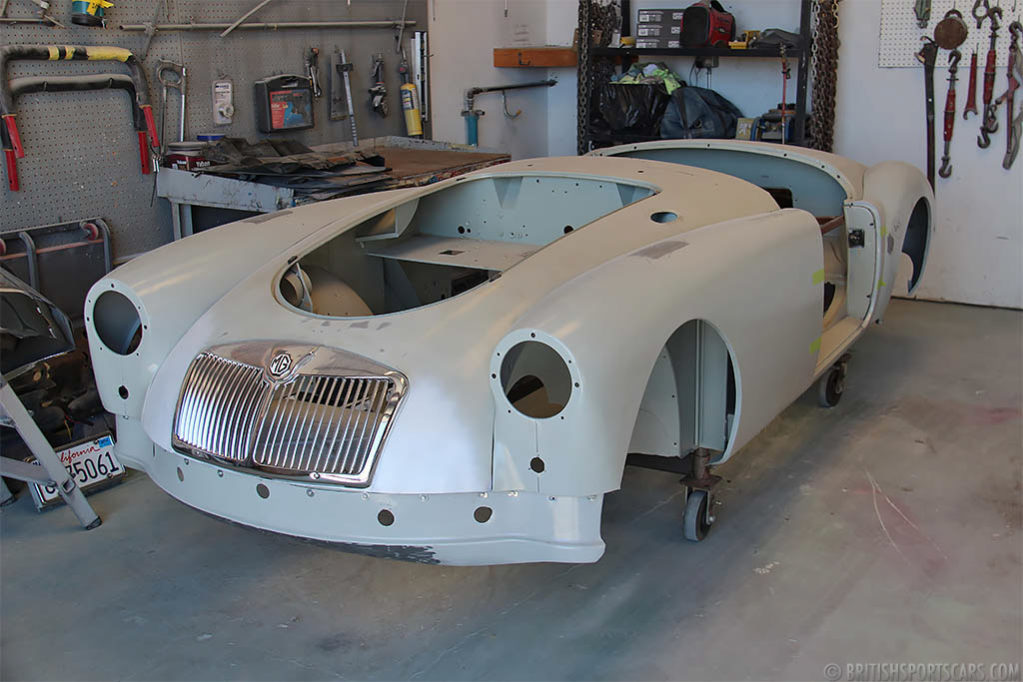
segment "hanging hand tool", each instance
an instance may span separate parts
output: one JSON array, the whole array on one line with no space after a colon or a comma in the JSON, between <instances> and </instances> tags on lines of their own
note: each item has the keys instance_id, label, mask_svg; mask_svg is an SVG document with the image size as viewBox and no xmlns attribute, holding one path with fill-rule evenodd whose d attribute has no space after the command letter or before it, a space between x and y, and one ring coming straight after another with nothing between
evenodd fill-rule
<instances>
[{"instance_id":1,"label":"hanging hand tool","mask_svg":"<svg viewBox=\"0 0 1023 682\"><path fill-rule=\"evenodd\" d=\"M368 91L371 96L371 105L373 110L382 117L386 117L389 112L387 98L387 90L384 81L384 59L383 54L377 53L372 56L371 75L371 79L375 84Z\"/></svg>"},{"instance_id":2,"label":"hanging hand tool","mask_svg":"<svg viewBox=\"0 0 1023 682\"><path fill-rule=\"evenodd\" d=\"M932 6L932 0L916 0L914 6L914 10L917 20L918 26L921 28L926 28L929 22Z\"/></svg>"},{"instance_id":3,"label":"hanging hand tool","mask_svg":"<svg viewBox=\"0 0 1023 682\"><path fill-rule=\"evenodd\" d=\"M951 51L949 55L949 85L947 93L944 114L944 147L941 166L937 174L944 179L950 177L952 170L950 159L950 145L953 135L956 111L956 88L958 64L961 59L961 53L957 49Z\"/></svg>"},{"instance_id":4,"label":"hanging hand tool","mask_svg":"<svg viewBox=\"0 0 1023 682\"><path fill-rule=\"evenodd\" d=\"M986 17L991 21L991 29L989 49L986 60L983 97L984 111L981 132L978 138L978 147L987 148L990 144L990 135L998 131L997 110L992 104L995 76L997 32L1000 27L1000 20L1002 16L1002 10L999 6L987 9ZM973 11L976 17L976 5Z\"/></svg>"},{"instance_id":5,"label":"hanging hand tool","mask_svg":"<svg viewBox=\"0 0 1023 682\"><path fill-rule=\"evenodd\" d=\"M934 69L939 46L928 35L920 38L925 44L916 56L918 60L924 64L925 84L925 94L927 125L927 176L933 190L935 184L934 180L935 170L935 148L934 144L935 126L934 95Z\"/></svg>"},{"instance_id":6,"label":"hanging hand tool","mask_svg":"<svg viewBox=\"0 0 1023 682\"><path fill-rule=\"evenodd\" d=\"M306 69L306 74L310 81L313 93L313 97L319 99L322 95L322 90L319 84L319 68L318 63L319 49L310 47L306 55L305 61Z\"/></svg>"},{"instance_id":7,"label":"hanging hand tool","mask_svg":"<svg viewBox=\"0 0 1023 682\"><path fill-rule=\"evenodd\" d=\"M968 35L968 28L960 11L953 8L947 12L943 18L935 27L934 39L940 48L948 50L958 49L965 41Z\"/></svg>"},{"instance_id":8,"label":"hanging hand tool","mask_svg":"<svg viewBox=\"0 0 1023 682\"><path fill-rule=\"evenodd\" d=\"M345 88L345 93L352 132L352 136L353 146L358 147L358 135L354 109L353 102L350 78L350 72L353 68L353 64L347 60L344 50L340 50L340 63L336 65L336 69L341 75L343 79Z\"/></svg>"},{"instance_id":9,"label":"hanging hand tool","mask_svg":"<svg viewBox=\"0 0 1023 682\"><path fill-rule=\"evenodd\" d=\"M180 116L178 141L184 141L185 129L186 97L186 82L187 70L185 66L175 62L164 60L159 60L156 70L157 79L162 84L160 138L162 142L159 152L161 163L166 151L167 139L166 130L167 108L167 89L178 89L180 94Z\"/></svg>"},{"instance_id":10,"label":"hanging hand tool","mask_svg":"<svg viewBox=\"0 0 1023 682\"><path fill-rule=\"evenodd\" d=\"M16 122L12 96L7 77L7 67L12 61L21 60L46 61L118 61L126 66L135 87L135 100L145 122L145 135L139 135L140 152L147 136L153 150L159 147L154 117L149 101L148 86L144 72L139 60L133 53L123 48L110 46L47 45L32 45L13 44L0 46L0 121L4 124L0 128L0 141L7 166L9 186L12 191L18 191L16 159L25 155Z\"/></svg>"},{"instance_id":11,"label":"hanging hand tool","mask_svg":"<svg viewBox=\"0 0 1023 682\"><path fill-rule=\"evenodd\" d=\"M976 99L977 74L978 62L978 54L976 49L973 50L969 70L969 82L966 103L963 113L964 120L968 120L968 113L978 114Z\"/></svg>"},{"instance_id":12,"label":"hanging hand tool","mask_svg":"<svg viewBox=\"0 0 1023 682\"><path fill-rule=\"evenodd\" d=\"M1019 151L1021 134L1023 136L1023 106L1016 113L1015 102L1015 93L1023 84L1023 52L1020 48L1020 40L1023 35L1023 25L1018 21L1013 21L1009 27L1011 39L1007 68L1008 86L1006 91L995 101L995 107L1000 106L1004 101L1006 105L1007 119L1007 145L1006 152L1003 162L1003 168L1007 170L1011 168Z\"/></svg>"}]
</instances>

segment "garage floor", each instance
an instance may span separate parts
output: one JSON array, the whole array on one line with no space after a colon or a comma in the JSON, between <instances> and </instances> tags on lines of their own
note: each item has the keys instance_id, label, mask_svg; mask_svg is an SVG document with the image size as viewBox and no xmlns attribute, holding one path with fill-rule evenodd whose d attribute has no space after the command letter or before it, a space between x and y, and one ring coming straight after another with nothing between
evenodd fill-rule
<instances>
[{"instance_id":1,"label":"garage floor","mask_svg":"<svg viewBox=\"0 0 1023 682\"><path fill-rule=\"evenodd\" d=\"M837 409L824 411L805 395L723 468L718 523L706 542L696 546L680 540L681 489L671 474L629 469L622 490L605 498L606 555L596 564L453 568L367 558L231 526L192 511L161 492L141 474L91 499L106 523L96 531L81 532L66 508L38 516L26 497L1 513L2 522L2 679L636 679L822 679L826 663L913 662L1019 663L1023 654L1021 539L1021 348L1023 316L1019 312L895 300L884 325L874 328L855 348L846 395Z\"/></svg>"}]
</instances>

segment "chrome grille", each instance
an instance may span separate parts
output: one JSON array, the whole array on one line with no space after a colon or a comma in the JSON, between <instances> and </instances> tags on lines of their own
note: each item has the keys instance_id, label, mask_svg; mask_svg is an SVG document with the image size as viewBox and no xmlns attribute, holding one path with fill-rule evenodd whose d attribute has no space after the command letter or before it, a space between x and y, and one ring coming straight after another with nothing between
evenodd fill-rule
<instances>
[{"instance_id":1,"label":"chrome grille","mask_svg":"<svg viewBox=\"0 0 1023 682\"><path fill-rule=\"evenodd\" d=\"M195 452L240 463L247 459L248 442L265 390L261 369L208 353L202 353L194 360L183 383L174 432L176 444L185 446Z\"/></svg>"},{"instance_id":2,"label":"chrome grille","mask_svg":"<svg viewBox=\"0 0 1023 682\"><path fill-rule=\"evenodd\" d=\"M386 407L391 387L390 379L383 378L355 378L320 376L300 376L294 383L276 388L255 442L252 458L257 465L272 470L296 470L336 475L355 475L364 469L370 453L374 451L390 416Z\"/></svg>"},{"instance_id":3,"label":"chrome grille","mask_svg":"<svg viewBox=\"0 0 1023 682\"><path fill-rule=\"evenodd\" d=\"M336 351L323 350L321 362L307 362L317 349L310 350L300 363L306 366L284 381L272 381L263 368L266 362L247 362L223 355L236 354L249 361L254 352L252 345L217 348L218 352L206 351L195 357L186 375L179 398L172 441L175 449L281 475L303 475L315 479L359 485L368 483L376 457L406 386L405 377L377 366L367 367L369 361ZM382 370L376 375L360 370Z\"/></svg>"}]
</instances>

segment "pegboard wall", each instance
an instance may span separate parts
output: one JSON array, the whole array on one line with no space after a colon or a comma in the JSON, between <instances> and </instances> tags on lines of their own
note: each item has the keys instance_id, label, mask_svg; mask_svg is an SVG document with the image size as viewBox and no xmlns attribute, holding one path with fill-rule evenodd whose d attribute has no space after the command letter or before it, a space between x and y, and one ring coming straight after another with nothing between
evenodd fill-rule
<instances>
[{"instance_id":1,"label":"pegboard wall","mask_svg":"<svg viewBox=\"0 0 1023 682\"><path fill-rule=\"evenodd\" d=\"M924 68L915 56L921 48L923 36L933 36L935 27L953 7L961 12L969 30L968 38L959 49L963 56L959 66L961 79L968 69L970 57L974 50L978 51L979 71L983 70L990 42L990 21L986 19L980 29L971 13L974 5L974 0L932 0L932 8L929 22L925 28L919 28L914 10L915 0L882 0L878 66L882 68ZM999 4L992 0L991 5L1000 4L1003 11L996 48L999 71L996 89L1000 92L1004 89L1004 69L1007 65L1009 42L1008 26L1014 20L1019 20L1023 12L1023 0L1004 0ZM941 50L936 70L947 64L948 52Z\"/></svg>"},{"instance_id":2,"label":"pegboard wall","mask_svg":"<svg viewBox=\"0 0 1023 682\"><path fill-rule=\"evenodd\" d=\"M329 120L327 86L330 53L341 47L354 65L351 77L359 138L405 134L400 101L396 30L389 28L238 30L221 39L218 31L156 32L146 52L147 34L119 30L121 24L166 23L231 23L258 3L254 0L115 0L115 6L106 10L106 28L81 27L71 23L71 0L51 0L51 15L68 28L23 24L0 24L0 44L112 45L129 49L143 60L153 110L159 127L162 90L154 72L158 61L164 58L187 66L186 139L195 139L196 133L213 132L255 140L264 136L256 130L252 82L276 74L305 74L304 56L309 47L319 47L322 96L315 104L316 127L285 134L310 146L351 139L350 122ZM7 230L56 223L94 215L106 218L112 230L115 259L149 250L172 240L168 202L154 196L155 174L142 175L128 97L123 91L27 94L16 99L17 120L26 155L17 161L22 190L10 192L5 178L0 189L0 229ZM402 40L407 53L412 31L427 30L427 0L306 0L299 2L276 0L249 18L249 22L401 19L402 13L417 25L406 28ZM127 73L117 62L56 62L16 61L9 64L7 77ZM372 54L384 53L390 113L385 119L372 112L368 96ZM212 108L212 81L227 78L233 82L235 115L230 126L214 126ZM180 111L178 92L170 89L167 106L167 138L175 141ZM9 0L7 17L32 16L37 6L28 0Z\"/></svg>"}]
</instances>

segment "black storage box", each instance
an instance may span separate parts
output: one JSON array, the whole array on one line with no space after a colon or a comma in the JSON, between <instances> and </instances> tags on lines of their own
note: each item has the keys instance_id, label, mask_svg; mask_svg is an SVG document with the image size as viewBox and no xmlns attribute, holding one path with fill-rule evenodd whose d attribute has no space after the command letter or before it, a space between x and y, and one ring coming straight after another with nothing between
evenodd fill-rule
<instances>
[{"instance_id":1,"label":"black storage box","mask_svg":"<svg viewBox=\"0 0 1023 682\"><path fill-rule=\"evenodd\" d=\"M255 104L258 129L264 133L311 128L315 125L313 102L313 91L310 79L296 75L279 75L254 82Z\"/></svg>"}]
</instances>

